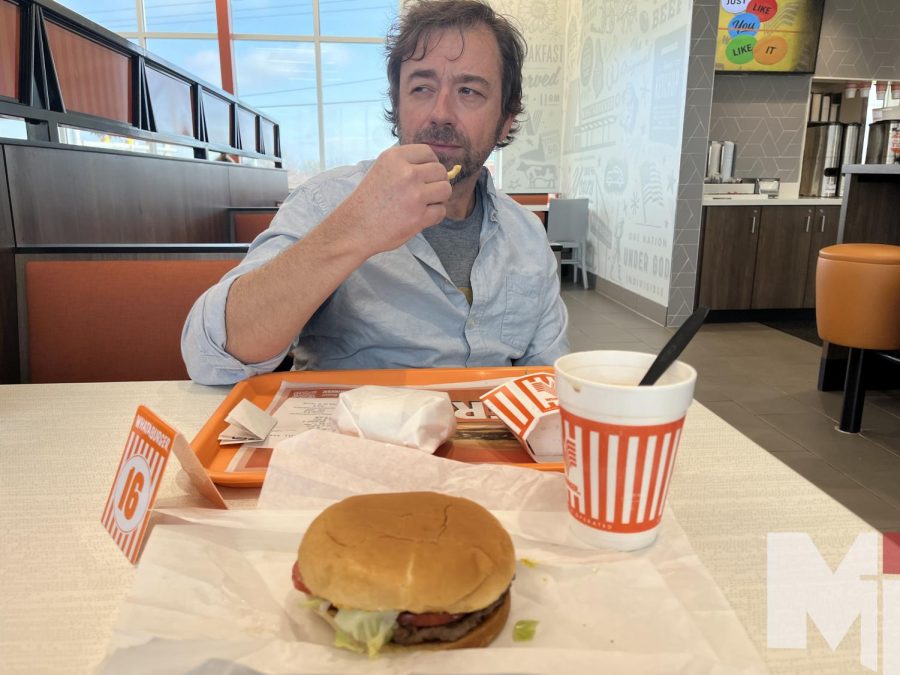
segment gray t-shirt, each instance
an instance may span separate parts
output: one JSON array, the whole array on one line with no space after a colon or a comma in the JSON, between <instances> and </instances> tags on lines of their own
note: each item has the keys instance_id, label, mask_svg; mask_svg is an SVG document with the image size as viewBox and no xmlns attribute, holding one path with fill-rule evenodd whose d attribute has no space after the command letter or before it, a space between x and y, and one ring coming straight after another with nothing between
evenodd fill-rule
<instances>
[{"instance_id":1,"label":"gray t-shirt","mask_svg":"<svg viewBox=\"0 0 900 675\"><path fill-rule=\"evenodd\" d=\"M465 296L469 304L473 304L470 277L472 267L479 251L481 229L484 211L480 183L475 192L475 205L470 215L462 220L443 219L440 223L423 230L423 234L434 250L451 280Z\"/></svg>"}]
</instances>

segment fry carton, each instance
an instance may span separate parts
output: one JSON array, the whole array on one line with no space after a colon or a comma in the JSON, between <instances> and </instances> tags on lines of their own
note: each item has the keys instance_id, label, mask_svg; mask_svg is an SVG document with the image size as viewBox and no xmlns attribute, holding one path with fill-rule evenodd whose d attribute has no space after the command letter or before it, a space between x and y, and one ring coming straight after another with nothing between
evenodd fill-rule
<instances>
[{"instance_id":1,"label":"fry carton","mask_svg":"<svg viewBox=\"0 0 900 675\"><path fill-rule=\"evenodd\" d=\"M493 389L482 396L481 400L498 418L502 420L522 444L535 462L562 462L562 447L560 415L554 374L546 373L536 373L515 378Z\"/></svg>"}]
</instances>

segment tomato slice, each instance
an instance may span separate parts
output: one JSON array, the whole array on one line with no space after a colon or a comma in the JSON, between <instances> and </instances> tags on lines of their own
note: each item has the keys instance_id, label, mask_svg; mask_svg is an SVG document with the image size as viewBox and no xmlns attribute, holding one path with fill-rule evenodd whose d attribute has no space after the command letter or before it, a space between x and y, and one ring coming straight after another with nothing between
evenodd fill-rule
<instances>
[{"instance_id":1,"label":"tomato slice","mask_svg":"<svg viewBox=\"0 0 900 675\"><path fill-rule=\"evenodd\" d=\"M464 616L462 613L455 614L447 613L424 613L418 614L407 612L403 612L398 617L397 622L403 626L428 627L444 625L455 621Z\"/></svg>"},{"instance_id":2,"label":"tomato slice","mask_svg":"<svg viewBox=\"0 0 900 675\"><path fill-rule=\"evenodd\" d=\"M293 584L296 589L309 595L313 595L312 593L304 583L301 576L299 569L298 562L295 561L292 570L292 578Z\"/></svg>"}]
</instances>

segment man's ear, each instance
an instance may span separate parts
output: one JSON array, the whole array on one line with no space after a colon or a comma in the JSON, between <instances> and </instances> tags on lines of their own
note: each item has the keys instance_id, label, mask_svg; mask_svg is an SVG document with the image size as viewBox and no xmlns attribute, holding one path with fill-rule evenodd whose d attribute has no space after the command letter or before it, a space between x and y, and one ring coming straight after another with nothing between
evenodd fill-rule
<instances>
[{"instance_id":1,"label":"man's ear","mask_svg":"<svg viewBox=\"0 0 900 675\"><path fill-rule=\"evenodd\" d=\"M507 137L514 121L514 115L508 115L501 128L497 139L497 143L503 142Z\"/></svg>"}]
</instances>

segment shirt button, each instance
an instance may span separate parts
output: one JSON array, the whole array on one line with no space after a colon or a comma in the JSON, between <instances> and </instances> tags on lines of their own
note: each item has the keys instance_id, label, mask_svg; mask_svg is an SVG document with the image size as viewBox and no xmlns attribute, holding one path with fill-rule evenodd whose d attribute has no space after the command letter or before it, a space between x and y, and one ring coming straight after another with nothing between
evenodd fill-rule
<instances>
[{"instance_id":1,"label":"shirt button","mask_svg":"<svg viewBox=\"0 0 900 675\"><path fill-rule=\"evenodd\" d=\"M474 328L476 325L476 321L473 319L472 319L468 321L468 327L470 328Z\"/></svg>"}]
</instances>

